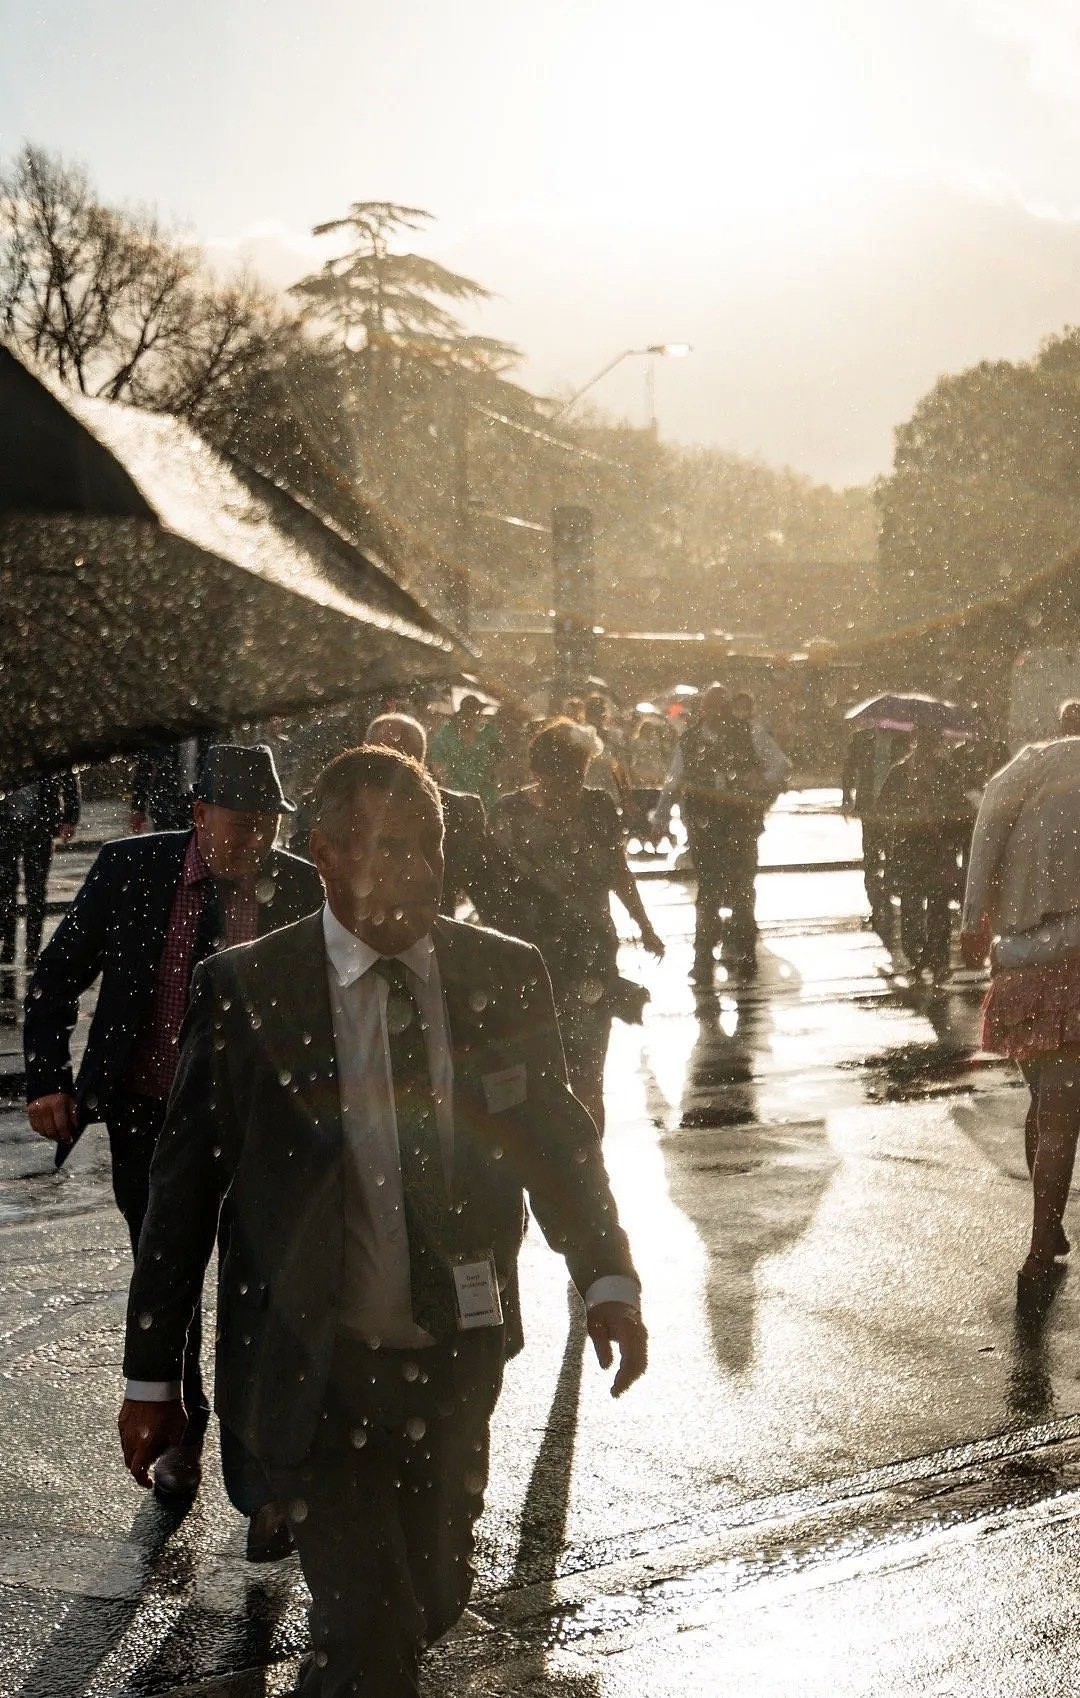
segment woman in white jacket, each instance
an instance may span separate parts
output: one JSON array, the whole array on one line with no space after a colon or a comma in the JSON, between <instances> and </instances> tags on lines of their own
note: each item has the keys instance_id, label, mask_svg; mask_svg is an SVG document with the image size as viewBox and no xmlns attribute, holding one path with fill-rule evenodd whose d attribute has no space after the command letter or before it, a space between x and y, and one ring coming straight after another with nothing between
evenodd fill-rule
<instances>
[{"instance_id":1,"label":"woman in white jacket","mask_svg":"<svg viewBox=\"0 0 1080 1698\"><path fill-rule=\"evenodd\" d=\"M1080 734L1080 705L1069 703L1062 708L1062 738L1026 747L988 783L975 825L963 915L961 945L967 964L978 965L990 954L993 978L983 1009L983 1048L1012 1057L1020 1066L1032 1095L1025 1127L1026 1156L1033 1183L1033 1222L1029 1253L1018 1275L1018 1295L1022 1302L1049 1295L1069 1243L1062 1223L1080 1134Z\"/></svg>"}]
</instances>

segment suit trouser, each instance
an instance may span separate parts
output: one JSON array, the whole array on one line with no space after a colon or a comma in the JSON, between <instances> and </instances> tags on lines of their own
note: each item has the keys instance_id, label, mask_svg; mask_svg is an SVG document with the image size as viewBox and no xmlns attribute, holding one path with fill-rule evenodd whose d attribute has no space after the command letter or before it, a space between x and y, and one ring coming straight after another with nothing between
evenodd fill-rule
<instances>
[{"instance_id":1,"label":"suit trouser","mask_svg":"<svg viewBox=\"0 0 1080 1698\"><path fill-rule=\"evenodd\" d=\"M418 1351L376 1350L346 1339L338 1340L320 1427L307 1457L297 1465L266 1464L271 1485L286 1509L312 1600L310 1618L312 1653L298 1692L312 1698L417 1698L421 1650L451 1628L466 1606L473 1582L474 1525L482 1510L488 1470L489 1422L501 1386L504 1346L502 1327L461 1334L457 1340Z\"/></svg>"},{"instance_id":2,"label":"suit trouser","mask_svg":"<svg viewBox=\"0 0 1080 1698\"><path fill-rule=\"evenodd\" d=\"M722 935L734 956L740 957L752 954L756 936L755 903L755 881L757 866L757 837L752 823L749 827L733 809L730 814L696 820L689 834L698 880L696 903L695 956L700 959L711 954ZM721 918L721 908L729 911L730 917L725 927Z\"/></svg>"},{"instance_id":3,"label":"suit trouser","mask_svg":"<svg viewBox=\"0 0 1080 1698\"><path fill-rule=\"evenodd\" d=\"M888 830L865 818L861 821L862 831L863 878L866 895L871 908L873 918L887 918L889 914L889 895L886 872L888 841Z\"/></svg>"},{"instance_id":4,"label":"suit trouser","mask_svg":"<svg viewBox=\"0 0 1080 1698\"><path fill-rule=\"evenodd\" d=\"M15 961L19 875L21 866L26 905L26 963L30 966L34 965L40 952L46 909L48 876L53 852L53 836L36 823L20 824L11 821L0 830L0 961L10 963Z\"/></svg>"},{"instance_id":5,"label":"suit trouser","mask_svg":"<svg viewBox=\"0 0 1080 1698\"><path fill-rule=\"evenodd\" d=\"M137 1252L139 1237L148 1207L150 1166L164 1117L165 1103L127 1094L111 1101L106 1119L112 1159L112 1178L115 1199L128 1227L134 1257ZM189 1419L183 1443L191 1445L202 1444L209 1422L210 1409L201 1374L201 1308L196 1309L189 1331L183 1362L182 1392Z\"/></svg>"},{"instance_id":6,"label":"suit trouser","mask_svg":"<svg viewBox=\"0 0 1080 1698\"><path fill-rule=\"evenodd\" d=\"M945 970L949 966L951 941L950 870L946 864L946 848L935 844L929 851L902 850L895 856L895 878L900 900L901 943L908 960L915 965Z\"/></svg>"}]
</instances>

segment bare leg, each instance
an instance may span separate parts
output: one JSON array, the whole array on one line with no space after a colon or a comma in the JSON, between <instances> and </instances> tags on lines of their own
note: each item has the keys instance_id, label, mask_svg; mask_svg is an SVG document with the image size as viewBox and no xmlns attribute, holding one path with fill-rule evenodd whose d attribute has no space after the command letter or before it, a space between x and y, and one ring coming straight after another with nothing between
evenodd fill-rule
<instances>
[{"instance_id":1,"label":"bare leg","mask_svg":"<svg viewBox=\"0 0 1080 1698\"><path fill-rule=\"evenodd\" d=\"M1025 1119L1025 1157L1029 1176L1033 1176L1038 1139L1038 1098L1037 1085L1029 1085L1030 1099Z\"/></svg>"},{"instance_id":2,"label":"bare leg","mask_svg":"<svg viewBox=\"0 0 1080 1698\"><path fill-rule=\"evenodd\" d=\"M1033 1220L1031 1246L1024 1271L1033 1274L1049 1268L1059 1250L1063 1215L1070 1189L1080 1127L1080 1085L1058 1085L1043 1082L1038 1090L1037 1137L1033 1168Z\"/></svg>"}]
</instances>

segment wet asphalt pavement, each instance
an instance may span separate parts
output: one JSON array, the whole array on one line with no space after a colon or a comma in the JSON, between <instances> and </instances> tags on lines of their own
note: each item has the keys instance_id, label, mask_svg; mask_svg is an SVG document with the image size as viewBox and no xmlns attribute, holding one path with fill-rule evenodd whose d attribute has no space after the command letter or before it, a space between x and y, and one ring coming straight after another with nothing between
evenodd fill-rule
<instances>
[{"instance_id":1,"label":"wet asphalt pavement","mask_svg":"<svg viewBox=\"0 0 1080 1698\"><path fill-rule=\"evenodd\" d=\"M767 873L759 880L760 972L698 996L688 985L692 915L688 886L662 874L643 885L645 902L670 951L659 967L628 946L623 969L653 991L643 1027L616 1026L608 1070L608 1165L643 1277L653 1356L648 1378L616 1405L591 1355L560 1264L532 1231L522 1262L527 1351L510 1367L494 1430L491 1496L481 1530L478 1591L462 1629L431 1657L430 1693L601 1698L660 1694L1052 1694L1078 1686L1072 1577L1080 1551L1079 1288L1067 1277L1042 1328L1018 1325L1013 1297L1029 1219L1020 1131L1025 1096L1007 1069L975 1053L981 984L961 972L944 991L909 987L869 930L857 872ZM243 1524L226 1505L214 1467L192 1512L180 1518L138 1492L124 1474L114 1433L127 1255L100 1131L88 1133L62 1178L15 1110L0 1114L0 1698L170 1693L208 1682L206 1693L285 1693L304 1642L304 1589L294 1562L256 1570L243 1562ZM803 796L771 819L766 861L849 860L858 843L821 796Z\"/></svg>"}]
</instances>

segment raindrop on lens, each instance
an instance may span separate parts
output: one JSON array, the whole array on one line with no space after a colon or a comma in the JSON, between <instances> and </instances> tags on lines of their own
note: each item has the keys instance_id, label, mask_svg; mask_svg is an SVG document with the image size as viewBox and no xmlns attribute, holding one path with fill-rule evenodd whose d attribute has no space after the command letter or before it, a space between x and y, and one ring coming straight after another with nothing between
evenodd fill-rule
<instances>
[{"instance_id":1,"label":"raindrop on lens","mask_svg":"<svg viewBox=\"0 0 1080 1698\"><path fill-rule=\"evenodd\" d=\"M144 1311L139 1316L138 1321L139 1327L143 1330L149 1330L153 1324L153 1318L150 1313Z\"/></svg>"},{"instance_id":2,"label":"raindrop on lens","mask_svg":"<svg viewBox=\"0 0 1080 1698\"><path fill-rule=\"evenodd\" d=\"M386 1014L387 1029L391 1036L399 1035L405 1031L413 1019L413 1009L411 1003L404 998L392 995L388 1000Z\"/></svg>"},{"instance_id":3,"label":"raindrop on lens","mask_svg":"<svg viewBox=\"0 0 1080 1698\"><path fill-rule=\"evenodd\" d=\"M418 1364L411 1361L407 1361L402 1366L402 1373L405 1381L412 1382L417 1380L420 1372Z\"/></svg>"},{"instance_id":4,"label":"raindrop on lens","mask_svg":"<svg viewBox=\"0 0 1080 1698\"><path fill-rule=\"evenodd\" d=\"M359 1449L365 1447L368 1441L368 1436L365 1428L361 1426L352 1429L350 1433L350 1441L353 1447Z\"/></svg>"},{"instance_id":5,"label":"raindrop on lens","mask_svg":"<svg viewBox=\"0 0 1080 1698\"><path fill-rule=\"evenodd\" d=\"M308 1512L308 1506L305 1500L301 1499L297 1499L290 1504L288 1512L290 1519L297 1523L301 1523L307 1518Z\"/></svg>"},{"instance_id":6,"label":"raindrop on lens","mask_svg":"<svg viewBox=\"0 0 1080 1698\"><path fill-rule=\"evenodd\" d=\"M476 1472L466 1472L463 1482L466 1492L472 1495L478 1495L482 1493L484 1488L484 1480L482 1475Z\"/></svg>"},{"instance_id":7,"label":"raindrop on lens","mask_svg":"<svg viewBox=\"0 0 1080 1698\"><path fill-rule=\"evenodd\" d=\"M471 993L469 997L469 1006L472 1011L478 1013L482 1012L487 1008L489 1000L487 993L481 990L476 990Z\"/></svg>"},{"instance_id":8,"label":"raindrop on lens","mask_svg":"<svg viewBox=\"0 0 1080 1698\"><path fill-rule=\"evenodd\" d=\"M405 1429L407 1437L412 1441L416 1442L423 1438L426 1432L426 1421L420 1417L412 1417L406 1422Z\"/></svg>"}]
</instances>

